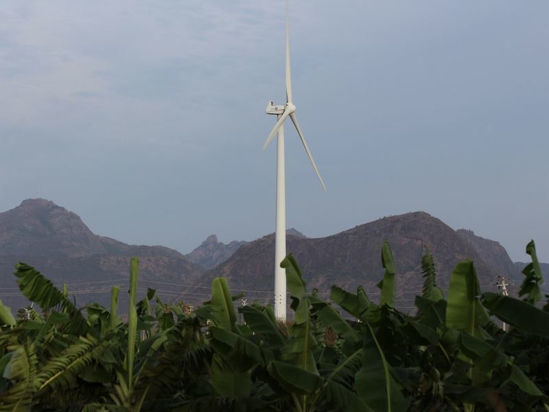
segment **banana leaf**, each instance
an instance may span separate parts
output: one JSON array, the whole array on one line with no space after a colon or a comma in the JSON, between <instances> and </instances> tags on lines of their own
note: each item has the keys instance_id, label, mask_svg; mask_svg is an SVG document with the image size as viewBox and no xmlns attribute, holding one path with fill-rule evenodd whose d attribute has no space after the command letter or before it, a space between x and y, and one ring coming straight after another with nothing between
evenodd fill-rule
<instances>
[{"instance_id":1,"label":"banana leaf","mask_svg":"<svg viewBox=\"0 0 549 412\"><path fill-rule=\"evenodd\" d=\"M0 411L29 411L33 401L33 397L38 389L39 383L36 377L38 361L35 342L31 342L28 338L24 343L15 345L8 345L8 352L9 360L3 371L3 378L8 380L12 384L9 388L1 393L0 402Z\"/></svg>"},{"instance_id":2,"label":"banana leaf","mask_svg":"<svg viewBox=\"0 0 549 412\"><path fill-rule=\"evenodd\" d=\"M359 397L355 391L349 389L344 386L333 381L328 381L324 390L324 395L330 408L329 410L339 410L347 412L373 412L375 411L365 404L363 400Z\"/></svg>"},{"instance_id":3,"label":"banana leaf","mask_svg":"<svg viewBox=\"0 0 549 412\"><path fill-rule=\"evenodd\" d=\"M274 361L269 364L268 368L269 372L288 392L303 395L308 395L314 393L320 386L323 380L316 374L308 371L294 364L280 361Z\"/></svg>"},{"instance_id":4,"label":"banana leaf","mask_svg":"<svg viewBox=\"0 0 549 412\"><path fill-rule=\"evenodd\" d=\"M293 256L290 253L281 263L281 267L285 269L286 275L287 288L292 297L292 308L295 312L295 323L298 324L309 322L310 313L309 312L310 302L307 295L306 288L306 284L303 278L300 270Z\"/></svg>"},{"instance_id":5,"label":"banana leaf","mask_svg":"<svg viewBox=\"0 0 549 412\"><path fill-rule=\"evenodd\" d=\"M120 320L117 315L118 301L120 288L117 286L113 286L111 290L111 299L110 320L110 327L113 328L120 322Z\"/></svg>"},{"instance_id":6,"label":"banana leaf","mask_svg":"<svg viewBox=\"0 0 549 412\"><path fill-rule=\"evenodd\" d=\"M18 263L14 274L18 278L17 282L22 294L31 301L36 303L44 310L48 310L57 307L70 315L70 320L67 325L68 331L80 335L84 334L87 329L87 322L80 311L69 298L64 295L63 292L56 288L51 281L44 277L42 274L32 267L23 263Z\"/></svg>"},{"instance_id":7,"label":"banana leaf","mask_svg":"<svg viewBox=\"0 0 549 412\"><path fill-rule=\"evenodd\" d=\"M426 298L422 296L415 296L415 304L418 310L416 318L419 322L435 329L446 324L446 318L447 302L443 299L435 301L429 298Z\"/></svg>"},{"instance_id":8,"label":"banana leaf","mask_svg":"<svg viewBox=\"0 0 549 412\"><path fill-rule=\"evenodd\" d=\"M369 300L364 290L361 286L358 287L356 295L346 291L335 285L331 289L331 300L336 303L347 312L360 320L375 323L379 318L379 306Z\"/></svg>"},{"instance_id":9,"label":"banana leaf","mask_svg":"<svg viewBox=\"0 0 549 412\"><path fill-rule=\"evenodd\" d=\"M15 318L14 318L12 313L10 307L4 305L2 301L0 299L0 325L5 324L3 325L14 326L16 323Z\"/></svg>"},{"instance_id":10,"label":"banana leaf","mask_svg":"<svg viewBox=\"0 0 549 412\"><path fill-rule=\"evenodd\" d=\"M529 379L519 367L513 364L511 367L511 373L508 379L511 382L515 384L523 391L528 394L533 396L540 397L545 396L533 381Z\"/></svg>"},{"instance_id":11,"label":"banana leaf","mask_svg":"<svg viewBox=\"0 0 549 412\"><path fill-rule=\"evenodd\" d=\"M315 357L312 350L318 345L313 335L313 326L311 321L310 300L306 293L306 285L296 261L292 255L288 255L281 263L281 267L286 268L286 275L287 287L291 294L294 304L292 307L295 311L295 319L293 324L290 329L290 337L282 352L282 359L289 362L305 371L318 375Z\"/></svg>"},{"instance_id":12,"label":"banana leaf","mask_svg":"<svg viewBox=\"0 0 549 412\"><path fill-rule=\"evenodd\" d=\"M421 263L424 281L422 292L422 297L435 302L443 299L443 293L441 289L436 286L436 274L434 262L432 255L428 252L422 257L422 261Z\"/></svg>"},{"instance_id":13,"label":"banana leaf","mask_svg":"<svg viewBox=\"0 0 549 412\"><path fill-rule=\"evenodd\" d=\"M446 326L450 328L455 328L459 330L465 331L474 336L482 336L482 328L489 320L488 316L479 299L480 290L475 269L471 261L465 261L458 264L451 275L448 296L446 314Z\"/></svg>"},{"instance_id":14,"label":"banana leaf","mask_svg":"<svg viewBox=\"0 0 549 412\"><path fill-rule=\"evenodd\" d=\"M344 339L346 344L353 344L359 341L359 337L358 332L353 329L347 320L344 319L339 312L326 302L318 300L320 301L313 302L313 311L321 325L325 328L331 328L336 332Z\"/></svg>"},{"instance_id":15,"label":"banana leaf","mask_svg":"<svg viewBox=\"0 0 549 412\"><path fill-rule=\"evenodd\" d=\"M306 289L306 284L302 276L301 272L295 259L290 253L281 263L281 267L286 270L286 280L288 292L293 296L299 299L303 298L307 294Z\"/></svg>"},{"instance_id":16,"label":"banana leaf","mask_svg":"<svg viewBox=\"0 0 549 412\"><path fill-rule=\"evenodd\" d=\"M480 386L490 381L495 370L505 367L508 362L507 356L497 348L493 346L485 340L475 337L464 332L459 335L459 346L462 353L473 361L471 373L472 384L475 386Z\"/></svg>"},{"instance_id":17,"label":"banana leaf","mask_svg":"<svg viewBox=\"0 0 549 412\"><path fill-rule=\"evenodd\" d=\"M233 369L242 372L247 370L256 365L260 365L265 366L265 362L260 347L250 340L243 337L238 334L226 329L212 326L209 329L211 337L211 343L215 350L228 362L234 365Z\"/></svg>"},{"instance_id":18,"label":"banana leaf","mask_svg":"<svg viewBox=\"0 0 549 412\"><path fill-rule=\"evenodd\" d=\"M322 375L327 377L314 403L315 409L322 410L341 410L353 412L372 411L358 395L353 389L354 377L361 366L362 348L360 348L348 356L342 357L340 362L336 365L332 365L331 369L326 369Z\"/></svg>"},{"instance_id":19,"label":"banana leaf","mask_svg":"<svg viewBox=\"0 0 549 412\"><path fill-rule=\"evenodd\" d=\"M338 304L340 307L350 314L357 318L359 317L361 312L367 310L367 305L361 306L357 295L350 293L339 287L334 284L331 289L331 300Z\"/></svg>"},{"instance_id":20,"label":"banana leaf","mask_svg":"<svg viewBox=\"0 0 549 412\"><path fill-rule=\"evenodd\" d=\"M128 340L127 365L126 363L128 375L127 378L129 394L130 397L133 390L133 385L134 377L133 372L135 356L137 333L137 323L138 321L136 307L136 300L139 262L136 257L132 257L130 263L130 279L129 298L128 331Z\"/></svg>"},{"instance_id":21,"label":"banana leaf","mask_svg":"<svg viewBox=\"0 0 549 412\"><path fill-rule=\"evenodd\" d=\"M262 346L268 348L280 348L286 341L286 337L281 332L277 324L271 309L268 307L256 307L252 305L239 308L239 312L242 314L247 325L258 338L262 340Z\"/></svg>"},{"instance_id":22,"label":"banana leaf","mask_svg":"<svg viewBox=\"0 0 549 412\"><path fill-rule=\"evenodd\" d=\"M482 303L489 309L490 313L496 316L503 321L524 332L534 335L549 338L549 313L541 310L528 303L512 297L499 295L491 292L487 292L482 295Z\"/></svg>"},{"instance_id":23,"label":"banana leaf","mask_svg":"<svg viewBox=\"0 0 549 412\"><path fill-rule=\"evenodd\" d=\"M227 284L226 279L219 277L212 279L212 296L210 304L212 309L211 315L212 319L216 326L229 330L233 329L235 323L237 318L232 299Z\"/></svg>"},{"instance_id":24,"label":"banana leaf","mask_svg":"<svg viewBox=\"0 0 549 412\"><path fill-rule=\"evenodd\" d=\"M366 404L372 409L376 411L398 412L406 410L409 402L403 396L400 386L391 374L391 367L387 361L383 352L370 325L366 323L363 329L363 336L364 342L362 354L362 366L355 376L355 390Z\"/></svg>"},{"instance_id":25,"label":"banana leaf","mask_svg":"<svg viewBox=\"0 0 549 412\"><path fill-rule=\"evenodd\" d=\"M221 360L214 357L211 370L211 384L219 396L230 399L244 399L249 397L253 386L251 376L251 372L248 370L243 371L239 370L233 370Z\"/></svg>"},{"instance_id":26,"label":"banana leaf","mask_svg":"<svg viewBox=\"0 0 549 412\"><path fill-rule=\"evenodd\" d=\"M382 248L381 256L383 268L385 269L385 273L382 281L379 282L377 286L381 289L380 305L386 305L394 307L395 301L395 270L392 253L391 249L388 242L384 242Z\"/></svg>"},{"instance_id":27,"label":"banana leaf","mask_svg":"<svg viewBox=\"0 0 549 412\"><path fill-rule=\"evenodd\" d=\"M103 352L111 343L107 340L100 341L90 335L87 336L79 338L77 342L70 346L60 355L50 359L46 363L42 365L36 379L39 384L39 391L46 390L68 390L69 386L74 385L77 380L77 375L85 368L100 358Z\"/></svg>"},{"instance_id":28,"label":"banana leaf","mask_svg":"<svg viewBox=\"0 0 549 412\"><path fill-rule=\"evenodd\" d=\"M541 300L542 294L540 286L543 282L543 278L540 266L538 260L534 241L532 240L526 245L526 252L531 258L531 262L524 268L522 272L525 276L525 278L519 290L519 296L527 295L524 300L529 303L534 304Z\"/></svg>"}]
</instances>

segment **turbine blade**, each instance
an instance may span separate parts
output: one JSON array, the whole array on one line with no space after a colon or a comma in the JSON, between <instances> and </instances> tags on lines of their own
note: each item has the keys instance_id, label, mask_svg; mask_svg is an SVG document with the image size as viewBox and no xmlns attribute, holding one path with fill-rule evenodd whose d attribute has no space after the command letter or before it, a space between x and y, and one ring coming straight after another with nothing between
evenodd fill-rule
<instances>
[{"instance_id":1,"label":"turbine blade","mask_svg":"<svg viewBox=\"0 0 549 412\"><path fill-rule=\"evenodd\" d=\"M298 133L302 143L308 156L314 170L319 179L324 191L327 191L325 183L319 172L310 150L305 139L297 121L297 119L294 113L292 113L289 115Z\"/></svg>"},{"instance_id":2,"label":"turbine blade","mask_svg":"<svg viewBox=\"0 0 549 412\"><path fill-rule=\"evenodd\" d=\"M286 65L285 69L286 83L286 92L287 102L293 102L292 93L291 77L290 62L290 55L289 32L289 11L288 0L286 2Z\"/></svg>"},{"instance_id":3,"label":"turbine blade","mask_svg":"<svg viewBox=\"0 0 549 412\"><path fill-rule=\"evenodd\" d=\"M280 128L288 116L289 115L289 111L287 108L284 113L279 117L275 125L269 134L263 146L263 150L267 149L266 148L273 139Z\"/></svg>"}]
</instances>

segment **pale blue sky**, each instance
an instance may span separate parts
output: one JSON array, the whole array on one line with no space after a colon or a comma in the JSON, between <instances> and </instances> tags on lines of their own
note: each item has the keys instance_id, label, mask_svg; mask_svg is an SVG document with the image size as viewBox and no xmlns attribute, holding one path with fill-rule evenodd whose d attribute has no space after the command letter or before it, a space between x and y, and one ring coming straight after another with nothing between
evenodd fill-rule
<instances>
[{"instance_id":1,"label":"pale blue sky","mask_svg":"<svg viewBox=\"0 0 549 412\"><path fill-rule=\"evenodd\" d=\"M284 8L282 0L199 1L156 1L4 0L0 8L0 211L10 209L29 197L45 197L79 214L94 232L131 243L163 244L187 253L213 232L223 241L250 240L274 230L275 144L262 153L261 147L275 119L263 113L268 99L284 99ZM524 245L534 237L542 260L549 261L549 4L546 0L514 1L361 1L291 0L292 69L298 118L329 190L324 194L293 131L287 136L287 168L288 224L311 236L328 235L383 216L424 210L456 228L470 228L480 235L500 241L515 260L525 260Z\"/></svg>"}]
</instances>

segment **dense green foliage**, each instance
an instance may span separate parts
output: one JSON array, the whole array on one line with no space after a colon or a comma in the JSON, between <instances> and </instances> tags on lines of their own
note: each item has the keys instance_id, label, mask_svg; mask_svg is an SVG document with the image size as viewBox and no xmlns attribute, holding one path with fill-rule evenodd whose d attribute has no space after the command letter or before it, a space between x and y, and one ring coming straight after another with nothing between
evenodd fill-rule
<instances>
[{"instance_id":1,"label":"dense green foliage","mask_svg":"<svg viewBox=\"0 0 549 412\"><path fill-rule=\"evenodd\" d=\"M532 241L527 248L533 262L524 269L525 279L520 291L523 300L481 291L472 261L459 263L452 274L446 296L436 285L435 263L427 252L422 261L424 284L422 296L416 296L416 314L405 314L394 308L396 268L389 245L383 245L381 257L385 273L380 283L380 304L370 301L362 287L353 293L333 285L330 302L309 291L292 255L283 260L294 318L285 324L275 321L272 308L255 303L237 308L223 277L213 279L211 300L191 312L181 304L164 304L152 289L137 303L138 261L131 261L128 316L127 322L117 316L119 288L113 288L110 310L94 303L79 310L67 296L31 266L17 264L15 275L23 295L36 304L40 311L27 307L15 316L0 301L0 411L48 410L123 411L151 410L212 411L396 411L525 410L548 409L549 377L549 312L535 306L540 300L541 273ZM499 326L501 320L511 326L506 333Z\"/></svg>"}]
</instances>

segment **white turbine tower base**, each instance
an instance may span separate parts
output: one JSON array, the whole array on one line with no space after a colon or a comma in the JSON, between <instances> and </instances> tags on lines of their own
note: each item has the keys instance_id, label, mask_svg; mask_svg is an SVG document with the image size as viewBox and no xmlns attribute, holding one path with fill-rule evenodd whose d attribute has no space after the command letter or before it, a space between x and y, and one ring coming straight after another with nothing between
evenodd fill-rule
<instances>
[{"instance_id":1,"label":"white turbine tower base","mask_svg":"<svg viewBox=\"0 0 549 412\"><path fill-rule=\"evenodd\" d=\"M295 115L296 107L293 102L291 82L290 59L289 32L288 9L288 0L286 0L286 62L285 69L286 91L286 105L276 105L271 101L267 104L266 113L277 116L277 122L269 134L263 146L264 150L277 135L277 159L276 220L275 243L275 259L274 306L275 316L277 320L286 322L286 278L285 271L279 266L286 255L286 233L285 192L285 177L284 122L289 116L294 125L313 168L320 181L322 187L326 190L325 184L319 172L310 150L304 137Z\"/></svg>"}]
</instances>

